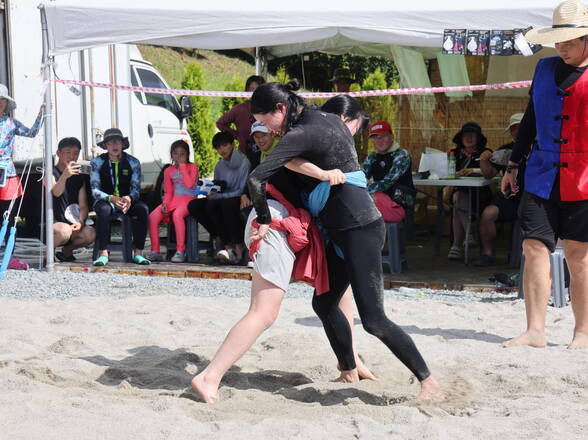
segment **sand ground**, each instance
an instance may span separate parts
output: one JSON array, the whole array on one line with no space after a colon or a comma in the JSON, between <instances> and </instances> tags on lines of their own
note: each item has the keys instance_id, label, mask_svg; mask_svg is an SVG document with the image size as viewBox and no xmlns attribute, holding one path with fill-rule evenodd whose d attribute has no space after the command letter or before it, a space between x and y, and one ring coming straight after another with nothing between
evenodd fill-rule
<instances>
[{"instance_id":1,"label":"sand ground","mask_svg":"<svg viewBox=\"0 0 588 440\"><path fill-rule=\"evenodd\" d=\"M523 331L524 307L520 300L450 304L425 299L399 302L387 293L386 311L413 337L435 375L448 391L448 401L438 405L417 404L413 399L419 390L409 371L374 338L356 325L358 349L380 381L340 384L330 382L336 375L336 362L317 318L313 314L309 299L286 298L279 319L227 375L220 390L221 402L211 405L201 403L190 387L190 378L208 363L231 325L248 309L248 299L224 297L203 298L168 295L139 296L122 294L117 297L81 297L64 300L21 300L0 298L0 439L127 439L246 438L273 439L291 438L334 439L360 438L413 439L588 439L588 351L567 351L574 323L570 308L548 310L549 346L544 349L522 348L502 349L500 343Z\"/></svg>"}]
</instances>

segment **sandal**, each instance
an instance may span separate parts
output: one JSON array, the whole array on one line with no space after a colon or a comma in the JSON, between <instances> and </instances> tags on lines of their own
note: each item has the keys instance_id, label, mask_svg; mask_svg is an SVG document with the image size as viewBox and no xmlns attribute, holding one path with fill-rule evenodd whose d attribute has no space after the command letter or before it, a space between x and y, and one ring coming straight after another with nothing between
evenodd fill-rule
<instances>
[{"instance_id":1,"label":"sandal","mask_svg":"<svg viewBox=\"0 0 588 440\"><path fill-rule=\"evenodd\" d=\"M449 251L448 255L448 259L453 260L462 260L463 258L463 249L456 246L452 246Z\"/></svg>"},{"instance_id":2,"label":"sandal","mask_svg":"<svg viewBox=\"0 0 588 440\"><path fill-rule=\"evenodd\" d=\"M151 263L151 261L143 256L141 255L136 255L133 257L133 261L135 264L142 265L150 265Z\"/></svg>"}]
</instances>

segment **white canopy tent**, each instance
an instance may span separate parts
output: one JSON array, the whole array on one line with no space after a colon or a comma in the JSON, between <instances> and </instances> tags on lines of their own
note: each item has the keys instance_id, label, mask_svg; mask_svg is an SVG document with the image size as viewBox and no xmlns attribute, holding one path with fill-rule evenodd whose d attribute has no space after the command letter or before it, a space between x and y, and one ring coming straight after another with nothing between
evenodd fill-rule
<instances>
[{"instance_id":1,"label":"white canopy tent","mask_svg":"<svg viewBox=\"0 0 588 440\"><path fill-rule=\"evenodd\" d=\"M424 48L441 48L443 29L448 28L481 29L513 29L550 24L553 10L560 0L495 0L491 2L473 2L469 0L413 0L409 2L377 0L365 3L354 0L299 0L281 4L274 4L225 0L218 2L195 2L188 0L104 0L92 2L87 0L57 0L44 3L48 26L49 52L53 55L114 43L128 43L162 45L208 49L232 49L264 46L277 56L320 50L344 48L348 51L362 53L371 45L370 54L378 54L378 47L393 45Z\"/></svg>"},{"instance_id":2,"label":"white canopy tent","mask_svg":"<svg viewBox=\"0 0 588 440\"><path fill-rule=\"evenodd\" d=\"M378 0L365 3L354 0L298 0L284 5L226 0L219 2L196 2L189 0L99 0L45 0L41 6L45 57L116 43L146 44L207 49L242 49L264 47L269 55L277 57L314 51L363 55L401 56L394 53L399 47L415 49L428 57L435 57L441 46L444 29L516 29L550 24L553 10L560 0L495 0L491 2L473 2L469 0L413 0L409 2ZM52 200L48 191L46 196L47 218L47 270L53 270ZM46 123L45 167L49 170L52 165L51 120L48 116ZM47 88L46 104L51 104L50 88ZM46 173L46 186L50 187L51 173ZM51 75L47 65L46 74Z\"/></svg>"}]
</instances>

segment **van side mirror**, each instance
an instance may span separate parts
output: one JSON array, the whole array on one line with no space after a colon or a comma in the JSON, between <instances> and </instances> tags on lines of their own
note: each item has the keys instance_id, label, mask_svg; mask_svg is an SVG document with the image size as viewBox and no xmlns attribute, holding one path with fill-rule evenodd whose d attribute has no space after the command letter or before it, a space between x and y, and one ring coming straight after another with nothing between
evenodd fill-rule
<instances>
[{"instance_id":1,"label":"van side mirror","mask_svg":"<svg viewBox=\"0 0 588 440\"><path fill-rule=\"evenodd\" d=\"M193 112L193 109L191 99L189 96L182 96L180 100L181 111L181 115L182 119L187 118L191 116Z\"/></svg>"}]
</instances>

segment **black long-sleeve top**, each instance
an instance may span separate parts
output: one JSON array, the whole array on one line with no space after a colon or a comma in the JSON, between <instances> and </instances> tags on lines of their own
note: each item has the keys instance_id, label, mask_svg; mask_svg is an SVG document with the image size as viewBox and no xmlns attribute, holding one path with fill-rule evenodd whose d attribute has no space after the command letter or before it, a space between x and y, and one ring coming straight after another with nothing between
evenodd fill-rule
<instances>
[{"instance_id":1,"label":"black long-sleeve top","mask_svg":"<svg viewBox=\"0 0 588 440\"><path fill-rule=\"evenodd\" d=\"M523 118L520 125L518 135L510 159L512 162L519 163L529 155L537 134L536 125L536 121L532 96L532 88L530 92L531 97L528 104ZM587 67L576 67L567 64L560 58L556 66L555 75L555 80L558 88L565 89L573 85L576 81L585 71Z\"/></svg>"},{"instance_id":2,"label":"black long-sleeve top","mask_svg":"<svg viewBox=\"0 0 588 440\"><path fill-rule=\"evenodd\" d=\"M267 203L265 184L269 178L295 157L303 158L325 170L338 169L345 173L360 170L353 139L349 131L339 117L313 108L306 108L299 120L281 139L274 149L258 167L250 174L248 184L251 197L260 224L267 224L271 222L271 217ZM366 225L378 219L380 215L366 189L345 184L332 187L329 199L320 215L323 225L328 229L339 229L343 230ZM296 173L297 182L309 193L321 181Z\"/></svg>"}]
</instances>

